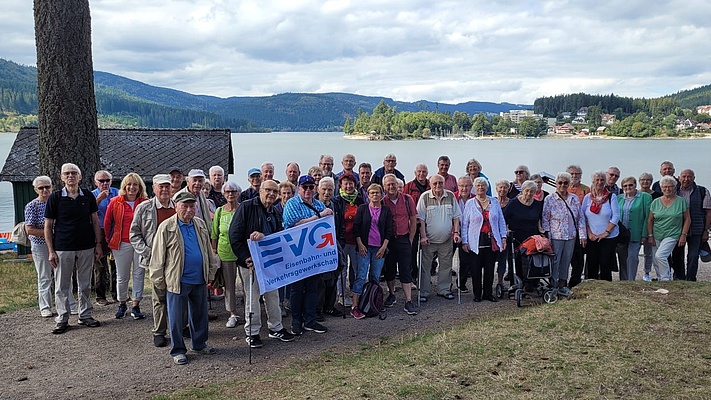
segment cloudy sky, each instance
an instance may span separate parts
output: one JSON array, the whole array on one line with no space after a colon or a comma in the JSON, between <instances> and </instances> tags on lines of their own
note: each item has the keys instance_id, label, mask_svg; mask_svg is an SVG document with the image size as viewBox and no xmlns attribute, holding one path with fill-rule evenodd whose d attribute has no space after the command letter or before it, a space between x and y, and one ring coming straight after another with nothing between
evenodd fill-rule
<instances>
[{"instance_id":1,"label":"cloudy sky","mask_svg":"<svg viewBox=\"0 0 711 400\"><path fill-rule=\"evenodd\" d=\"M388 97L405 101L427 100L452 103L472 100L531 104L539 96L580 92L655 97L711 83L711 56L709 50L711 2L628 0L621 1L447 0L347 0L325 1L293 0L90 0L93 32L93 57L95 69L121 75L153 85L217 96L257 96L288 92L343 92ZM32 0L1 0L0 5L0 57L28 65L36 65Z\"/></svg>"}]
</instances>

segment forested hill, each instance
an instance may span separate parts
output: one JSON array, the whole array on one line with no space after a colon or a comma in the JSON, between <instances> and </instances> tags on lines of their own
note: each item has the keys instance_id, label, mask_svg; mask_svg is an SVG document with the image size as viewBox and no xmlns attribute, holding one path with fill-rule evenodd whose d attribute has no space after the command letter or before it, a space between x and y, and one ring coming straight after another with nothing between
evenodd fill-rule
<instances>
[{"instance_id":1,"label":"forested hill","mask_svg":"<svg viewBox=\"0 0 711 400\"><path fill-rule=\"evenodd\" d=\"M257 130L261 127L274 130L293 131L316 131L341 130L347 117L355 118L359 110L370 111L382 100L399 111L413 111L424 110L446 112L460 111L470 114L507 112L513 109L531 109L530 105L484 102L469 102L457 104L445 104L426 101L412 102L399 102L389 98L364 96L342 93L311 94L307 93L289 93L260 97L239 97L221 98L212 96L196 95L172 89L157 87L109 73L95 71L95 89L97 96L97 106L102 126L114 126L184 128L188 127L229 128L235 131ZM0 128L2 128L3 114L9 118L37 114L36 69L0 59Z\"/></svg>"}]
</instances>

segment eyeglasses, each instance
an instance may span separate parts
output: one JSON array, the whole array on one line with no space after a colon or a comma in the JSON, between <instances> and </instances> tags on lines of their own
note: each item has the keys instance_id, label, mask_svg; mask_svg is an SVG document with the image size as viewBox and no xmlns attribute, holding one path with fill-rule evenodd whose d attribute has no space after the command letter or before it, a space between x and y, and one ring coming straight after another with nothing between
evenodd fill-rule
<instances>
[{"instance_id":1,"label":"eyeglasses","mask_svg":"<svg viewBox=\"0 0 711 400\"><path fill-rule=\"evenodd\" d=\"M112 180L110 179L98 179L97 181L101 183L108 183Z\"/></svg>"},{"instance_id":2,"label":"eyeglasses","mask_svg":"<svg viewBox=\"0 0 711 400\"><path fill-rule=\"evenodd\" d=\"M620 176L619 174L609 173L608 174L609 176L614 177L615 177L619 178Z\"/></svg>"},{"instance_id":3,"label":"eyeglasses","mask_svg":"<svg viewBox=\"0 0 711 400\"><path fill-rule=\"evenodd\" d=\"M69 176L74 176L79 174L79 172L77 171L66 171L62 172L62 175Z\"/></svg>"},{"instance_id":4,"label":"eyeglasses","mask_svg":"<svg viewBox=\"0 0 711 400\"><path fill-rule=\"evenodd\" d=\"M513 172L516 174L524 174L525 172L526 171L518 170Z\"/></svg>"},{"instance_id":5,"label":"eyeglasses","mask_svg":"<svg viewBox=\"0 0 711 400\"><path fill-rule=\"evenodd\" d=\"M301 187L305 190L313 190L315 189L315 185L302 185Z\"/></svg>"},{"instance_id":6,"label":"eyeglasses","mask_svg":"<svg viewBox=\"0 0 711 400\"><path fill-rule=\"evenodd\" d=\"M41 187L37 187L36 189L41 191L44 190L50 190L51 188L51 186L39 186Z\"/></svg>"},{"instance_id":7,"label":"eyeglasses","mask_svg":"<svg viewBox=\"0 0 711 400\"><path fill-rule=\"evenodd\" d=\"M387 162L391 162L394 163L398 161L394 159L387 159L383 161Z\"/></svg>"},{"instance_id":8,"label":"eyeglasses","mask_svg":"<svg viewBox=\"0 0 711 400\"><path fill-rule=\"evenodd\" d=\"M441 181L436 181L438 182L432 182L431 185L438 185L436 186L442 185L445 183Z\"/></svg>"},{"instance_id":9,"label":"eyeglasses","mask_svg":"<svg viewBox=\"0 0 711 400\"><path fill-rule=\"evenodd\" d=\"M581 176L582 174L583 173L575 172L571 172L570 175L573 176Z\"/></svg>"},{"instance_id":10,"label":"eyeglasses","mask_svg":"<svg viewBox=\"0 0 711 400\"><path fill-rule=\"evenodd\" d=\"M225 194L235 194L239 192L240 191L234 190L225 190L225 192L224 190Z\"/></svg>"},{"instance_id":11,"label":"eyeglasses","mask_svg":"<svg viewBox=\"0 0 711 400\"><path fill-rule=\"evenodd\" d=\"M569 182L565 181L558 181L560 182L556 182L556 184L564 186L568 186L569 184Z\"/></svg>"}]
</instances>

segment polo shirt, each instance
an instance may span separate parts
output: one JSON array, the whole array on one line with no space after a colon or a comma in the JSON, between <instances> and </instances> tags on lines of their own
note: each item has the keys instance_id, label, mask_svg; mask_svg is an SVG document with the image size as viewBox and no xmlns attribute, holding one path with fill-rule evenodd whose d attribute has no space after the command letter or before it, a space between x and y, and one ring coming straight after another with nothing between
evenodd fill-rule
<instances>
[{"instance_id":1,"label":"polo shirt","mask_svg":"<svg viewBox=\"0 0 711 400\"><path fill-rule=\"evenodd\" d=\"M181 279L181 283L195 285L205 284L203 270L203 257L200 248L196 230L193 222L185 223L178 218L178 224L183 240L185 257L184 258L184 267Z\"/></svg>"},{"instance_id":2,"label":"polo shirt","mask_svg":"<svg viewBox=\"0 0 711 400\"><path fill-rule=\"evenodd\" d=\"M394 203L386 194L383 200L383 205L390 209L394 219L395 235L398 236L402 236L409 235L410 229L410 216L416 215L416 206L411 196L400 193L399 192L397 198ZM409 208L407 203L409 203Z\"/></svg>"},{"instance_id":3,"label":"polo shirt","mask_svg":"<svg viewBox=\"0 0 711 400\"><path fill-rule=\"evenodd\" d=\"M426 230L427 238L433 243L444 243L452 238L453 220L461 218L461 211L454 194L450 191L445 189L441 198L436 198L431 189L421 195L417 205L417 215L419 220L423 221L426 225Z\"/></svg>"},{"instance_id":4,"label":"polo shirt","mask_svg":"<svg viewBox=\"0 0 711 400\"><path fill-rule=\"evenodd\" d=\"M64 188L52 193L48 199L44 217L54 220L53 245L55 251L78 251L91 249L95 247L97 239L94 234L94 230L92 222L92 214L98 211L95 197L90 190L79 188L79 195L74 199L69 196L67 190Z\"/></svg>"}]
</instances>

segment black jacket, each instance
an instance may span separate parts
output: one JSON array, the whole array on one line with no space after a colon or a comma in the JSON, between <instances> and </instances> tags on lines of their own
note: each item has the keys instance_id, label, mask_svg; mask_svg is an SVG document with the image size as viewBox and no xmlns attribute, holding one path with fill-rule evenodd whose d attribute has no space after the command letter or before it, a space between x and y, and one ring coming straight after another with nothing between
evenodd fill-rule
<instances>
[{"instance_id":1,"label":"black jacket","mask_svg":"<svg viewBox=\"0 0 711 400\"><path fill-rule=\"evenodd\" d=\"M363 204L358 207L354 223L354 228L356 236L361 238L362 243L368 247L368 238L372 219L370 213L368 204ZM381 244L386 239L392 241L394 234L394 220L391 212L388 207L381 206L381 212L377 223L379 232L381 237Z\"/></svg>"},{"instance_id":2,"label":"black jacket","mask_svg":"<svg viewBox=\"0 0 711 400\"><path fill-rule=\"evenodd\" d=\"M247 241L252 232L260 232L265 234L265 235L283 230L283 222L282 217L272 205L272 214L268 213L261 201L259 196L241 203L233 219L229 229L229 238L232 249L238 259L238 264L242 267L247 267L245 260L251 256L248 246ZM268 217L273 219L270 224L267 220Z\"/></svg>"}]
</instances>

